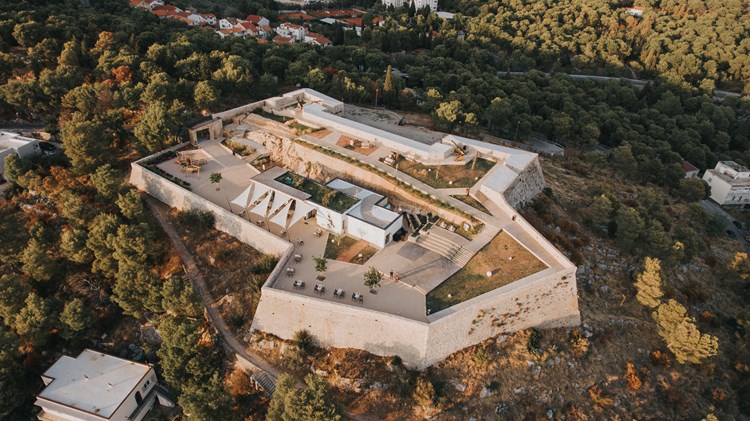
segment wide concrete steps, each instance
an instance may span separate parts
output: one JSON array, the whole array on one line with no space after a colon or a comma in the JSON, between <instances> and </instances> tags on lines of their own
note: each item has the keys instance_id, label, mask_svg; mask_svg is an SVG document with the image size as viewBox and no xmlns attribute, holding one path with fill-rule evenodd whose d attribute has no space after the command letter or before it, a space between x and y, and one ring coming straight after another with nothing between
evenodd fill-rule
<instances>
[{"instance_id":1,"label":"wide concrete steps","mask_svg":"<svg viewBox=\"0 0 750 421\"><path fill-rule=\"evenodd\" d=\"M427 233L419 243L423 247L440 255L452 261L453 256L457 253L460 248L460 246L446 239L432 233Z\"/></svg>"},{"instance_id":2,"label":"wide concrete steps","mask_svg":"<svg viewBox=\"0 0 750 421\"><path fill-rule=\"evenodd\" d=\"M455 254L451 260L458 265L462 267L466 266L471 259L475 254L469 250L463 247L461 247Z\"/></svg>"},{"instance_id":3,"label":"wide concrete steps","mask_svg":"<svg viewBox=\"0 0 750 421\"><path fill-rule=\"evenodd\" d=\"M255 373L251 376L251 380L255 383L256 386L264 391L267 396L272 397L275 391L275 380L264 371L260 371Z\"/></svg>"}]
</instances>

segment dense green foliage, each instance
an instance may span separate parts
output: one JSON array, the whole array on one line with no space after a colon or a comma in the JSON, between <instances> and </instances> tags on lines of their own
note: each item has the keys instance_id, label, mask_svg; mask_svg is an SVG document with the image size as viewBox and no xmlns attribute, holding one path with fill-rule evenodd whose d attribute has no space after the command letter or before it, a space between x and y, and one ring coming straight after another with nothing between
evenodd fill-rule
<instances>
[{"instance_id":1,"label":"dense green foliage","mask_svg":"<svg viewBox=\"0 0 750 421\"><path fill-rule=\"evenodd\" d=\"M65 157L35 162L8 156L5 176L15 184L9 199L0 201L0 318L0 418L18 418L38 383L21 363L29 356L73 348L102 333L105 318L128 316L160 321L165 341L159 354L166 379L181 393L180 404L193 418L224 419L231 404L223 392L221 356L202 336L201 309L187 279L165 276L156 269L164 263L164 247L138 193L122 185L127 161L181 141L182 129L204 109L215 111L269 96L298 85L311 87L346 101L383 104L392 108L430 113L439 128L471 136L483 133L520 138L543 137L585 150L600 144L614 149L611 157L589 153L590 165L610 165L629 182L663 184L685 201L696 201L707 194L703 183L683 180L682 158L703 169L724 158L750 165L750 103L744 98L713 99L713 88L748 90L750 75L750 26L739 1L650 2L642 19L629 16L618 3L571 1L552 2L455 0L440 4L462 13L449 23L424 10L378 10L387 17L382 27L364 29L361 39L338 27L320 29L338 45L324 49L310 45L262 45L251 39L220 39L208 29L193 28L128 7L125 0L43 0L0 3L0 121L43 122L65 145ZM648 192L626 203L610 190L592 191L592 222L606 225L621 249L652 255L671 265L691 259L706 247L697 228L671 223L659 198ZM337 419L338 413L326 398L324 381L311 377L303 394L281 382L269 416L273 419ZM665 337L675 336L684 360L702 359L716 348L710 338L698 335L679 308L662 303L657 320ZM257 13L275 18L272 1L176 0L175 4L226 15ZM511 77L505 72L533 69L634 76L657 80L640 90L623 81L581 82L559 73L549 76L536 72ZM290 361L305 363L306 345L300 339L293 348ZM214 224L204 215L190 215L205 230ZM316 259L316 271L325 272L325 259ZM698 343L700 355L685 355ZM268 270L277 262L269 257L264 264ZM668 314L681 314L673 324Z\"/></svg>"}]
</instances>

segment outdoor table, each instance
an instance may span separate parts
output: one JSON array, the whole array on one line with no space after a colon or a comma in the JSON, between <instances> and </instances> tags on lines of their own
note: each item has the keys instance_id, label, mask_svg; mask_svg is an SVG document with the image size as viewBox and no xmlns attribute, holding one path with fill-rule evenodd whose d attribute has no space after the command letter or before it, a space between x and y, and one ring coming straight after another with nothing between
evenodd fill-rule
<instances>
[{"instance_id":1,"label":"outdoor table","mask_svg":"<svg viewBox=\"0 0 750 421\"><path fill-rule=\"evenodd\" d=\"M295 288L304 288L305 284L305 282L301 280L295 280L293 284Z\"/></svg>"},{"instance_id":2,"label":"outdoor table","mask_svg":"<svg viewBox=\"0 0 750 421\"><path fill-rule=\"evenodd\" d=\"M294 257L294 261L296 262L300 262L302 260L303 256L302 254L295 254Z\"/></svg>"},{"instance_id":3,"label":"outdoor table","mask_svg":"<svg viewBox=\"0 0 750 421\"><path fill-rule=\"evenodd\" d=\"M289 267L285 270L287 271L287 275L291 277L294 274L295 270L294 268Z\"/></svg>"}]
</instances>

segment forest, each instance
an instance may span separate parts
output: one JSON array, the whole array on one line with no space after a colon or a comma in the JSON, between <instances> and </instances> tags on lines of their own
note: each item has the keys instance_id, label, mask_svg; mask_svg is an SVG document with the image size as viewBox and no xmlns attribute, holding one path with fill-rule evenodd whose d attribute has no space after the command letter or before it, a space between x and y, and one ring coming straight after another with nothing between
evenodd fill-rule
<instances>
[{"instance_id":1,"label":"forest","mask_svg":"<svg viewBox=\"0 0 750 421\"><path fill-rule=\"evenodd\" d=\"M159 271L168 263L166 248L138 193L123 184L129 161L182 141L185 126L206 111L217 111L282 92L300 84L352 103L373 104L379 91L379 107L431 114L438 128L471 136L486 133L510 138L543 137L587 153L600 144L612 150L611 156L590 151L589 163L600 168L610 166L627 181L664 186L680 197L700 198L705 192L683 182L683 158L703 170L726 158L750 166L750 102L745 98L713 99L712 89L750 90L750 22L740 1L650 2L640 19L626 14L620 4L574 0L555 2L455 0L444 6L459 13L454 21L443 21L426 11L375 9L387 18L384 26L365 29L361 38L345 36L334 46L260 44L251 39L221 39L210 30L189 27L128 7L126 0L26 1L0 3L0 120L6 124L42 124L62 142L66 154L51 161L7 160L7 177L14 185L8 199L0 200L0 317L4 326L0 334L0 417L18 417L31 412L33 392L40 386L38 374L46 360L37 356L81 347L100 333L103 326L123 316L156 321L163 326L165 344L159 352L165 377L181 395L180 404L205 418L220 417L234 407L231 398L208 401L205 394L223 388L215 374L222 365L217 346L194 346L202 324L191 287ZM614 79L606 83L575 81L561 72L548 77L539 71L511 77L506 71L531 70L566 71L654 79L643 90ZM232 12L273 14L274 5L264 2L232 2ZM218 13L225 11L216 1L195 1ZM390 67L401 70L403 77L386 70ZM179 370L188 363L196 372Z\"/></svg>"}]
</instances>

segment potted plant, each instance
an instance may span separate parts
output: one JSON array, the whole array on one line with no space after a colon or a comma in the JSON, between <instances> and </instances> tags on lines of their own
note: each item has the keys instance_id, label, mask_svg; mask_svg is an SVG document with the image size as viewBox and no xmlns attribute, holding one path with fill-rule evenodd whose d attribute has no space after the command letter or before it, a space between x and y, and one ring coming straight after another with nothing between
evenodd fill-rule
<instances>
[{"instance_id":1,"label":"potted plant","mask_svg":"<svg viewBox=\"0 0 750 421\"><path fill-rule=\"evenodd\" d=\"M221 173L215 172L216 173L211 173L209 177L209 180L211 183L216 185L216 190L219 191L220 189L220 185L218 184L222 181L222 177L223 178Z\"/></svg>"},{"instance_id":2,"label":"potted plant","mask_svg":"<svg viewBox=\"0 0 750 421\"><path fill-rule=\"evenodd\" d=\"M327 259L324 257L314 257L313 255L313 259L315 263L315 270L319 273L317 279L322 281L326 277L322 274L327 270Z\"/></svg>"},{"instance_id":3,"label":"potted plant","mask_svg":"<svg viewBox=\"0 0 750 421\"><path fill-rule=\"evenodd\" d=\"M371 266L364 274L364 285L368 287L371 293L375 293L375 289L379 287L383 277L382 273L374 267Z\"/></svg>"}]
</instances>

